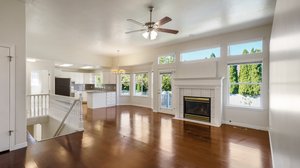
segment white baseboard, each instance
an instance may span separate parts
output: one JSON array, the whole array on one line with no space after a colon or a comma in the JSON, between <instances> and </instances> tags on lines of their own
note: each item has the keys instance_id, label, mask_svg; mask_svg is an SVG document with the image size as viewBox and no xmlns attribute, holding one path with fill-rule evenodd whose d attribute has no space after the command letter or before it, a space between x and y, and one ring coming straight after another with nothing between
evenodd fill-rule
<instances>
[{"instance_id":1,"label":"white baseboard","mask_svg":"<svg viewBox=\"0 0 300 168\"><path fill-rule=\"evenodd\" d=\"M186 118L174 117L173 119L185 121L187 121L200 124L212 126L216 127L220 127L221 125L216 124L207 122L200 121L188 119Z\"/></svg>"},{"instance_id":2,"label":"white baseboard","mask_svg":"<svg viewBox=\"0 0 300 168\"><path fill-rule=\"evenodd\" d=\"M121 106L130 106L131 104L124 103L120 104L120 103L116 105Z\"/></svg>"},{"instance_id":3,"label":"white baseboard","mask_svg":"<svg viewBox=\"0 0 300 168\"><path fill-rule=\"evenodd\" d=\"M17 144L12 147L11 151L16 150L27 147L27 142L25 142Z\"/></svg>"},{"instance_id":4,"label":"white baseboard","mask_svg":"<svg viewBox=\"0 0 300 168\"><path fill-rule=\"evenodd\" d=\"M268 127L264 127L252 125L249 124L236 122L222 121L222 123L230 125L243 127L259 130L268 131Z\"/></svg>"},{"instance_id":5,"label":"white baseboard","mask_svg":"<svg viewBox=\"0 0 300 168\"><path fill-rule=\"evenodd\" d=\"M152 109L151 107L141 105L135 104L117 104L121 106L122 105L126 106L124 105L129 106L134 106L147 108Z\"/></svg>"},{"instance_id":6,"label":"white baseboard","mask_svg":"<svg viewBox=\"0 0 300 168\"><path fill-rule=\"evenodd\" d=\"M272 164L274 168L276 167L274 161L273 149L271 136L270 129L268 133L269 134L269 138L270 146L271 154Z\"/></svg>"},{"instance_id":7,"label":"white baseboard","mask_svg":"<svg viewBox=\"0 0 300 168\"><path fill-rule=\"evenodd\" d=\"M152 109L152 107L142 105L132 104L130 105L135 106L142 107Z\"/></svg>"}]
</instances>

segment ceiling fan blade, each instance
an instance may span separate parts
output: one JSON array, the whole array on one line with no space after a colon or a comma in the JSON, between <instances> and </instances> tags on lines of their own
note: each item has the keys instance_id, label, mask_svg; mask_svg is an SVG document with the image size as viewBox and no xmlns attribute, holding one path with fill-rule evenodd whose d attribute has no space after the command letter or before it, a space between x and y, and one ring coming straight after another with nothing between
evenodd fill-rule
<instances>
[{"instance_id":1,"label":"ceiling fan blade","mask_svg":"<svg viewBox=\"0 0 300 168\"><path fill-rule=\"evenodd\" d=\"M174 34L176 34L180 31L171 29L160 28L155 29L159 32L169 33Z\"/></svg>"},{"instance_id":2,"label":"ceiling fan blade","mask_svg":"<svg viewBox=\"0 0 300 168\"><path fill-rule=\"evenodd\" d=\"M163 25L171 21L172 19L171 18L166 16L166 17L163 18L157 22L155 24L159 26Z\"/></svg>"},{"instance_id":3,"label":"ceiling fan blade","mask_svg":"<svg viewBox=\"0 0 300 168\"><path fill-rule=\"evenodd\" d=\"M125 32L126 34L138 32L142 31L146 31L148 29L138 29L140 30L135 30L127 32Z\"/></svg>"},{"instance_id":4,"label":"ceiling fan blade","mask_svg":"<svg viewBox=\"0 0 300 168\"><path fill-rule=\"evenodd\" d=\"M142 23L132 19L127 19L127 21L128 21L141 26L145 26L146 25Z\"/></svg>"}]
</instances>

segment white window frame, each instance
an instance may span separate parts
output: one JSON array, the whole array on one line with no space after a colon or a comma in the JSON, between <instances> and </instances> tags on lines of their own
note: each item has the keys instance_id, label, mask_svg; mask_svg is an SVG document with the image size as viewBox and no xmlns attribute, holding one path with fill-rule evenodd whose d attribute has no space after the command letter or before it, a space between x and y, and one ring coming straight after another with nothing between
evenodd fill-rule
<instances>
[{"instance_id":1,"label":"white window frame","mask_svg":"<svg viewBox=\"0 0 300 168\"><path fill-rule=\"evenodd\" d=\"M133 96L140 97L149 97L149 73L147 72L135 72L137 73L133 73L133 88L134 88L133 92ZM139 74L146 74L148 78L148 88L147 95L136 95L136 75Z\"/></svg>"},{"instance_id":2,"label":"white window frame","mask_svg":"<svg viewBox=\"0 0 300 168\"><path fill-rule=\"evenodd\" d=\"M222 54L222 49L221 45L214 45L216 46L205 47L196 49L181 51L180 54L180 63L201 62L207 61L216 60L220 59ZM195 52L203 50L213 49L215 48L219 48L220 50L220 55L219 57L204 59L198 59L187 61L183 61L182 56L182 54L186 53Z\"/></svg>"},{"instance_id":3,"label":"white window frame","mask_svg":"<svg viewBox=\"0 0 300 168\"><path fill-rule=\"evenodd\" d=\"M252 62L247 62L229 63L227 65L227 86L226 90L227 96L227 101L226 106L231 107L243 108L252 109L261 109L265 108L263 106L264 99L263 101L264 95L263 87L264 85L265 81L263 73L264 71L264 66L263 61L254 61ZM260 105L259 107L243 106L236 105L230 104L230 92L229 92L231 84L230 81L230 76L229 65L240 65L243 64L262 64L262 82L260 83L236 83L239 84L259 84L261 89L260 100Z\"/></svg>"},{"instance_id":4,"label":"white window frame","mask_svg":"<svg viewBox=\"0 0 300 168\"><path fill-rule=\"evenodd\" d=\"M119 78L120 80L120 96L125 96L123 97L130 96L131 96L131 88L132 88L131 84L132 78L131 73L127 73L123 74L120 74ZM122 83L121 78L122 80L122 75L129 75L130 80L129 83L129 94L122 94Z\"/></svg>"}]
</instances>

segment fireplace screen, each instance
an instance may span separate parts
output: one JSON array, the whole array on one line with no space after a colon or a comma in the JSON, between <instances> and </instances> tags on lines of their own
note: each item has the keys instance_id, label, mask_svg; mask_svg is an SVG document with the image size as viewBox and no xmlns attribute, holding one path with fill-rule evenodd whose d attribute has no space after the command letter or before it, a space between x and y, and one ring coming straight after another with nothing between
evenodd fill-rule
<instances>
[{"instance_id":1,"label":"fireplace screen","mask_svg":"<svg viewBox=\"0 0 300 168\"><path fill-rule=\"evenodd\" d=\"M210 98L202 97L196 97L188 96L184 96L184 117L188 119L210 122L211 117L211 102Z\"/></svg>"}]
</instances>

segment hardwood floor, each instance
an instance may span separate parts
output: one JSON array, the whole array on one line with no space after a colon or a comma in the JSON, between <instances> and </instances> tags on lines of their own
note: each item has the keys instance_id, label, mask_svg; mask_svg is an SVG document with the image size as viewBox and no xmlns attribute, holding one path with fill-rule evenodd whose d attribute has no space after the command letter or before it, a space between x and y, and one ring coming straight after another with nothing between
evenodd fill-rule
<instances>
[{"instance_id":1,"label":"hardwood floor","mask_svg":"<svg viewBox=\"0 0 300 168\"><path fill-rule=\"evenodd\" d=\"M94 111L85 109L85 131L41 142L30 144L27 148L0 155L0 168L10 167L13 168L23 167L34 168L32 167L79 168L97 167L106 168L157 168L155 167L168 168L182 167L201 168L267 168L272 167L268 135L267 132L224 125L219 128L201 125L183 121L173 120L171 116L158 113L152 113L150 109L131 106L120 106L116 108L99 109Z\"/></svg>"}]
</instances>

